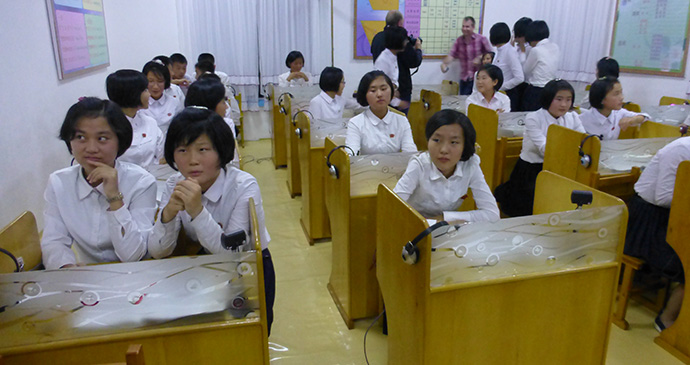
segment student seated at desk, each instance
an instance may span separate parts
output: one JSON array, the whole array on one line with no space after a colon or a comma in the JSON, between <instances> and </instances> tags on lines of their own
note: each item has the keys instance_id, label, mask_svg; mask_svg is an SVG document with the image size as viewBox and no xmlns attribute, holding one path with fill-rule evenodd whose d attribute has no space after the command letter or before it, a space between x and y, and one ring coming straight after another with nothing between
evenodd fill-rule
<instances>
[{"instance_id":1,"label":"student seated at desk","mask_svg":"<svg viewBox=\"0 0 690 365\"><path fill-rule=\"evenodd\" d=\"M209 61L200 61L195 64L195 80L199 80L203 74L215 74L215 65Z\"/></svg>"},{"instance_id":2,"label":"student seated at desk","mask_svg":"<svg viewBox=\"0 0 690 365\"><path fill-rule=\"evenodd\" d=\"M235 142L230 128L216 112L202 107L188 107L174 118L166 137L165 152L166 160L171 167L179 172L168 179L161 200L161 210L148 243L149 253L155 258L163 258L171 255L176 245L180 228L184 227L186 236L200 243L205 252L216 254L226 252L222 242L222 236L245 232L248 237L251 231L248 203L250 198L254 199L258 219L263 259L269 331L273 316L272 310L275 290L275 275L268 245L270 237L266 229L261 194L256 179L250 174L228 165L234 154Z\"/></svg>"},{"instance_id":3,"label":"student seated at desk","mask_svg":"<svg viewBox=\"0 0 690 365\"><path fill-rule=\"evenodd\" d=\"M313 83L313 78L311 74L305 71L302 71L305 62L304 57L301 52L294 50L287 55L285 64L291 70L287 72L279 75L279 86L283 87L292 86L307 86Z\"/></svg>"},{"instance_id":4,"label":"student seated at desk","mask_svg":"<svg viewBox=\"0 0 690 365\"><path fill-rule=\"evenodd\" d=\"M541 109L526 116L526 127L520 156L507 182L498 186L495 190L495 195L502 212L511 217L531 215L533 206L537 174L542 170L546 145L547 130L550 125L555 124L584 133L586 133L576 112L571 111L573 102L575 96L573 87L565 80L555 79L546 84L541 95Z\"/></svg>"},{"instance_id":5,"label":"student seated at desk","mask_svg":"<svg viewBox=\"0 0 690 365\"><path fill-rule=\"evenodd\" d=\"M172 82L173 69L172 64L169 57L164 55L160 55L153 58L153 60L158 60L162 62L168 69L169 73L171 76L171 80L170 87L165 89L165 93L179 100L181 104L184 104L185 94L181 88L181 87L176 84Z\"/></svg>"},{"instance_id":6,"label":"student seated at desk","mask_svg":"<svg viewBox=\"0 0 690 365\"><path fill-rule=\"evenodd\" d=\"M623 102L624 98L621 85L617 78L609 77L603 77L594 82L591 87L589 92L592 108L585 111L579 116L587 133L601 136L601 140L608 140L617 139L621 131L625 131L628 128L642 124L646 119L644 115L636 113L623 109Z\"/></svg>"},{"instance_id":7,"label":"student seated at desk","mask_svg":"<svg viewBox=\"0 0 690 365\"><path fill-rule=\"evenodd\" d=\"M139 111L147 109L149 104L148 80L141 72L134 70L119 70L106 77L106 88L109 99L119 105L131 124L133 132L132 143L125 153L118 160L133 163L145 168L159 163L163 156L164 137L155 120Z\"/></svg>"},{"instance_id":8,"label":"student seated at desk","mask_svg":"<svg viewBox=\"0 0 690 365\"><path fill-rule=\"evenodd\" d=\"M173 116L184 108L183 101L173 97L170 93L166 93L165 90L169 89L171 84L169 71L162 61L158 60L154 60L146 63L142 71L148 81L148 87L150 96L148 109L140 111L144 114L155 119L161 131L165 134Z\"/></svg>"},{"instance_id":9,"label":"student seated at desk","mask_svg":"<svg viewBox=\"0 0 690 365\"><path fill-rule=\"evenodd\" d=\"M187 75L186 73L188 62L185 56L180 53L174 53L170 56L171 72L171 83L172 83L180 87L185 94L186 95L189 85L194 81L191 76Z\"/></svg>"},{"instance_id":10,"label":"student seated at desk","mask_svg":"<svg viewBox=\"0 0 690 365\"><path fill-rule=\"evenodd\" d=\"M366 111L350 119L347 130L346 145L350 147L355 154L382 154L400 152L416 152L417 148L414 142L409 122L405 116L389 111L388 106L393 96L394 88L392 81L384 72L376 70L369 72L362 77L357 90L357 100L361 106L369 107Z\"/></svg>"},{"instance_id":11,"label":"student seated at desk","mask_svg":"<svg viewBox=\"0 0 690 365\"><path fill-rule=\"evenodd\" d=\"M646 264L652 272L661 274L671 280L681 283L671 294L665 307L655 319L655 326L659 332L673 324L677 317L681 308L683 299L685 278L682 264L676 252L666 241L670 210L678 166L683 161L690 160L690 138L685 137L676 140L659 150L642 173L634 188L636 193L631 199L629 206L629 219L624 252L629 255L644 259Z\"/></svg>"},{"instance_id":12,"label":"student seated at desk","mask_svg":"<svg viewBox=\"0 0 690 365\"><path fill-rule=\"evenodd\" d=\"M342 118L343 114L345 108L357 108L361 107L356 100L342 96L345 85L345 81L343 71L339 68L327 66L321 73L319 81L320 90L322 90L320 94L311 99L309 106L309 110L315 119L335 119Z\"/></svg>"},{"instance_id":13,"label":"student seated at desk","mask_svg":"<svg viewBox=\"0 0 690 365\"><path fill-rule=\"evenodd\" d=\"M437 112L429 120L425 129L429 150L418 156L412 157L404 174L398 182L393 191L425 217L436 220L474 222L497 221L500 217L496 201L489 188L480 167L480 159L475 153L476 133L469 119L463 114L457 111L448 109ZM471 189L478 209L467 212L456 212L467 196L468 189Z\"/></svg>"},{"instance_id":14,"label":"student seated at desk","mask_svg":"<svg viewBox=\"0 0 690 365\"><path fill-rule=\"evenodd\" d=\"M45 228L40 242L45 269L57 269L83 263L128 262L141 260L146 254L148 237L152 229L156 208L156 191L155 178L142 168L134 164L116 161L130 146L132 139L132 126L118 105L108 100L89 97L81 100L69 109L60 131L60 136L78 164L54 172L50 175L45 194L46 204L44 214ZM71 249L73 244L78 255Z\"/></svg>"},{"instance_id":15,"label":"student seated at desk","mask_svg":"<svg viewBox=\"0 0 690 365\"><path fill-rule=\"evenodd\" d=\"M503 74L500 68L491 64L485 64L480 69L475 77L477 90L473 94L468 97L466 102L467 106L474 104L490 109L495 110L499 113L507 112L511 112L511 102L508 96L497 91L501 88L503 81Z\"/></svg>"},{"instance_id":16,"label":"student seated at desk","mask_svg":"<svg viewBox=\"0 0 690 365\"><path fill-rule=\"evenodd\" d=\"M598 61L596 67L596 76L597 80L606 77L619 78L619 66L618 62L614 59L610 57L604 57ZM586 109L591 108L590 96L587 92L584 97L580 105L581 108Z\"/></svg>"}]
</instances>

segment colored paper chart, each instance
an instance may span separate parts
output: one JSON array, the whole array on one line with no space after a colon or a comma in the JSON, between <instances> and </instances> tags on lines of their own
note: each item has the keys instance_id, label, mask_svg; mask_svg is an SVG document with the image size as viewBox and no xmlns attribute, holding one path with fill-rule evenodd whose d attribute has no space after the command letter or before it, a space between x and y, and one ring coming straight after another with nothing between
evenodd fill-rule
<instances>
[{"instance_id":1,"label":"colored paper chart","mask_svg":"<svg viewBox=\"0 0 690 365\"><path fill-rule=\"evenodd\" d=\"M619 0L614 29L614 35L611 48L611 54L619 63L623 72L645 73L678 76L684 75L687 56L689 9L690 5L687 0Z\"/></svg>"},{"instance_id":2,"label":"colored paper chart","mask_svg":"<svg viewBox=\"0 0 690 365\"><path fill-rule=\"evenodd\" d=\"M58 49L57 55L61 78L86 69L109 64L109 56L102 0L54 0L52 5L55 43Z\"/></svg>"},{"instance_id":3,"label":"colored paper chart","mask_svg":"<svg viewBox=\"0 0 690 365\"><path fill-rule=\"evenodd\" d=\"M410 35L416 38L421 37L423 41L422 49L425 55L438 56L446 55L455 41L461 34L462 19L467 16L473 16L478 24L478 32L481 28L484 0L357 0L355 4L355 43L354 58L371 58L370 48L373 37L384 28L386 14L391 10L400 10L404 17L404 25Z\"/></svg>"}]
</instances>

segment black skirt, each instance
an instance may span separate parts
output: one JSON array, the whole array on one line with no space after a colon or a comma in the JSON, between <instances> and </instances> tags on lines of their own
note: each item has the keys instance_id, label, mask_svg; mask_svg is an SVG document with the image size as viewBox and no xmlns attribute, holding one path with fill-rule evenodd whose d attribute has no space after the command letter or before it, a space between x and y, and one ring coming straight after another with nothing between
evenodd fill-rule
<instances>
[{"instance_id":1,"label":"black skirt","mask_svg":"<svg viewBox=\"0 0 690 365\"><path fill-rule=\"evenodd\" d=\"M678 256L671 246L666 241L666 236L669 219L670 209L657 206L642 199L639 195L635 194L629 202L629 216L624 253L644 260L652 272L660 274L674 281L685 282L682 265Z\"/></svg>"},{"instance_id":2,"label":"black skirt","mask_svg":"<svg viewBox=\"0 0 690 365\"><path fill-rule=\"evenodd\" d=\"M533 207L537 174L543 170L543 163L530 163L519 158L507 182L498 186L495 190L494 194L502 212L506 215L513 217L524 216L533 214Z\"/></svg>"},{"instance_id":3,"label":"black skirt","mask_svg":"<svg viewBox=\"0 0 690 365\"><path fill-rule=\"evenodd\" d=\"M541 109L541 94L544 88L531 85L528 85L525 90L523 96L521 100L522 111L535 111Z\"/></svg>"}]
</instances>

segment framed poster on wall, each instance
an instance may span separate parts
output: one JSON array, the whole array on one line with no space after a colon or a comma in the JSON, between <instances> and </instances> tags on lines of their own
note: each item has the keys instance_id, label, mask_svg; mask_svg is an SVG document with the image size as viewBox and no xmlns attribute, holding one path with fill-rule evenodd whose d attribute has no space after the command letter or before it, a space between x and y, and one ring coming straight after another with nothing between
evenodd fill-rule
<instances>
[{"instance_id":1,"label":"framed poster on wall","mask_svg":"<svg viewBox=\"0 0 690 365\"><path fill-rule=\"evenodd\" d=\"M109 66L109 55L103 5L103 0L46 0L52 36L54 52L58 75L60 80L86 73L90 70Z\"/></svg>"},{"instance_id":2,"label":"framed poster on wall","mask_svg":"<svg viewBox=\"0 0 690 365\"><path fill-rule=\"evenodd\" d=\"M421 37L423 44L424 57L441 58L447 55L453 43L461 34L462 21L464 17L471 16L475 18L477 25L475 31L481 34L484 10L484 0L355 0L354 49L354 59L371 59L370 47L373 37L384 28L386 14L391 10L398 10L403 14L405 27L410 35L415 38Z\"/></svg>"},{"instance_id":3,"label":"framed poster on wall","mask_svg":"<svg viewBox=\"0 0 690 365\"><path fill-rule=\"evenodd\" d=\"M649 74L667 76L684 77L688 51L688 27L690 16L690 2L686 0L618 0L611 47L611 56L618 61L622 72Z\"/></svg>"}]
</instances>

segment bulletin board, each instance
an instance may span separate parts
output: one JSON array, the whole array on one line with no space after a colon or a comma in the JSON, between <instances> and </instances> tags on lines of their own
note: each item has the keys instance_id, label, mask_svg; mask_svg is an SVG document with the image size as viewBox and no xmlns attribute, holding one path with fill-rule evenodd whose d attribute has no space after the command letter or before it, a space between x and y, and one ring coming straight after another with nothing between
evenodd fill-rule
<instances>
[{"instance_id":1,"label":"bulletin board","mask_svg":"<svg viewBox=\"0 0 690 365\"><path fill-rule=\"evenodd\" d=\"M421 37L423 41L422 49L426 58L441 58L448 54L452 45L461 34L462 21L465 16L473 16L477 22L475 32L481 33L484 10L484 0L355 0L354 59L369 59L372 55L370 49L371 42L374 36L384 28L386 14L391 10L398 10L403 14L405 27L410 35L416 38Z\"/></svg>"},{"instance_id":2,"label":"bulletin board","mask_svg":"<svg viewBox=\"0 0 690 365\"><path fill-rule=\"evenodd\" d=\"M666 76L684 77L688 51L688 26L690 18L690 2L686 0L618 0L611 47L611 56L618 61L622 72L652 74Z\"/></svg>"},{"instance_id":3,"label":"bulletin board","mask_svg":"<svg viewBox=\"0 0 690 365\"><path fill-rule=\"evenodd\" d=\"M103 5L103 0L46 0L53 42L54 54L60 80L82 74L96 68L103 68L109 66L109 55Z\"/></svg>"}]
</instances>

